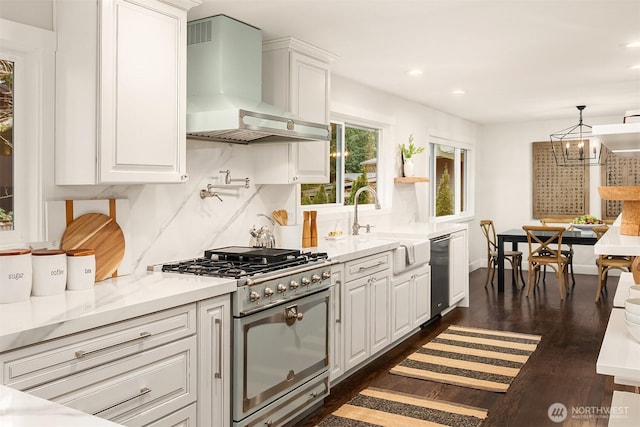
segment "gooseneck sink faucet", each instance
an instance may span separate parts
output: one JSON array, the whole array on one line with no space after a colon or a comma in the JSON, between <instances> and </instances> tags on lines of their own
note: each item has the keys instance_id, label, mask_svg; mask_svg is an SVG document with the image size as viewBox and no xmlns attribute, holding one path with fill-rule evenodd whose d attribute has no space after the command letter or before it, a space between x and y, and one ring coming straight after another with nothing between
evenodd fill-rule
<instances>
[{"instance_id":1,"label":"gooseneck sink faucet","mask_svg":"<svg viewBox=\"0 0 640 427\"><path fill-rule=\"evenodd\" d=\"M379 210L381 207L379 203L377 193L371 186L365 186L358 189L355 194L354 199L354 221L352 227L352 235L359 235L359 228L366 228L366 231L369 232L372 225L361 226L358 222L358 199L360 194L364 191L368 191L373 195L375 203L375 209Z\"/></svg>"}]
</instances>

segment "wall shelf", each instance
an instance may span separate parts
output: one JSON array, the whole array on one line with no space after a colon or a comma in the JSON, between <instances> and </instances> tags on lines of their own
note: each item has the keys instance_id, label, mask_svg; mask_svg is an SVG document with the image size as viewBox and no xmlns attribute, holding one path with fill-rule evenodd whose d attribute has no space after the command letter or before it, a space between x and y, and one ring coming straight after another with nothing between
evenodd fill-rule
<instances>
[{"instance_id":1,"label":"wall shelf","mask_svg":"<svg viewBox=\"0 0 640 427\"><path fill-rule=\"evenodd\" d=\"M425 182L429 182L429 179L425 177L398 177L394 178L394 183L410 183Z\"/></svg>"}]
</instances>

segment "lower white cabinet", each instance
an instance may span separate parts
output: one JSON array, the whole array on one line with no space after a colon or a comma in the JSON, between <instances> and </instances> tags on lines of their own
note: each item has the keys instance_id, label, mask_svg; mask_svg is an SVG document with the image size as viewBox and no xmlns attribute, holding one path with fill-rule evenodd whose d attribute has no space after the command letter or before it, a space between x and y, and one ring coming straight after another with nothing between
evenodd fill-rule
<instances>
[{"instance_id":1,"label":"lower white cabinet","mask_svg":"<svg viewBox=\"0 0 640 427\"><path fill-rule=\"evenodd\" d=\"M408 271L398 276L393 278L391 286L391 340L394 342L402 338L425 322L430 319L430 268L428 264L413 270Z\"/></svg>"},{"instance_id":2,"label":"lower white cabinet","mask_svg":"<svg viewBox=\"0 0 640 427\"><path fill-rule=\"evenodd\" d=\"M231 422L230 408L231 378L230 360L231 338L231 325L230 300L229 295L198 302L198 341L199 351L198 374L199 387L198 406L198 426L229 426Z\"/></svg>"},{"instance_id":3,"label":"lower white cabinet","mask_svg":"<svg viewBox=\"0 0 640 427\"><path fill-rule=\"evenodd\" d=\"M389 267L390 255L386 253L381 256L377 255L346 263L345 276L359 277L344 284L344 372L348 371L386 347L391 342L390 331L390 300L391 273ZM365 273L371 270L380 270L369 274Z\"/></svg>"},{"instance_id":4,"label":"lower white cabinet","mask_svg":"<svg viewBox=\"0 0 640 427\"><path fill-rule=\"evenodd\" d=\"M467 235L467 229L451 233L450 250L450 277L449 300L449 306L457 305L462 306L468 306L468 301L463 301L468 297L469 279L469 271Z\"/></svg>"},{"instance_id":5,"label":"lower white cabinet","mask_svg":"<svg viewBox=\"0 0 640 427\"><path fill-rule=\"evenodd\" d=\"M332 265L331 276L332 286L330 290L330 300L332 303L329 308L329 317L330 321L329 330L329 369L330 381L333 381L341 376L344 372L344 359L343 342L344 338L343 321L344 317L343 292L344 283L343 285L344 268L342 264Z\"/></svg>"},{"instance_id":6,"label":"lower white cabinet","mask_svg":"<svg viewBox=\"0 0 640 427\"><path fill-rule=\"evenodd\" d=\"M196 336L191 336L168 344L72 375L26 390L26 392L60 404L128 426L143 426L194 402L196 398L197 371L196 367L197 353Z\"/></svg>"},{"instance_id":7,"label":"lower white cabinet","mask_svg":"<svg viewBox=\"0 0 640 427\"><path fill-rule=\"evenodd\" d=\"M230 406L231 376L230 364L231 334L230 295L222 295L217 297L161 311L6 352L0 354L0 383L51 401L128 426L231 426Z\"/></svg>"}]
</instances>

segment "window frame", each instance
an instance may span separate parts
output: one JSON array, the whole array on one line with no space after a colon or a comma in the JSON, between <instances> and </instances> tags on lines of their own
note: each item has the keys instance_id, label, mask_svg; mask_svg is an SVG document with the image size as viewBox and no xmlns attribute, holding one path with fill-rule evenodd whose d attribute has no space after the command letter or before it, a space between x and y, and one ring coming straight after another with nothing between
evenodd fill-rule
<instances>
[{"instance_id":1,"label":"window frame","mask_svg":"<svg viewBox=\"0 0 640 427\"><path fill-rule=\"evenodd\" d=\"M43 165L42 160L43 141L46 136L53 146L54 132L55 55L56 39L54 32L18 23L0 18L0 55L14 62L14 116L13 121L14 133L14 230L0 232L0 247L25 247L29 242L44 241Z\"/></svg>"},{"instance_id":2,"label":"window frame","mask_svg":"<svg viewBox=\"0 0 640 427\"><path fill-rule=\"evenodd\" d=\"M390 178L393 165L380 160L383 159L392 159L395 154L392 145L386 142L386 138L390 133L388 124L351 115L346 115L338 113L332 113L330 123L334 123L342 127L344 135L344 127L350 125L355 127L378 130L377 165L376 174L378 199L382 208L381 210L376 210L373 204L358 205L359 212L367 212L373 214L386 214L390 212L391 206L392 183ZM297 184L297 205L300 210L307 210L311 209L322 211L325 218L333 219L333 217L325 215L349 213L354 209L353 205L344 205L344 203L301 205L301 184ZM344 181L344 161L341 165L342 178ZM344 183L341 195L344 195Z\"/></svg>"},{"instance_id":3,"label":"window frame","mask_svg":"<svg viewBox=\"0 0 640 427\"><path fill-rule=\"evenodd\" d=\"M430 135L428 140L429 146L430 165L429 179L432 184L429 194L430 207L429 216L430 222L434 223L447 222L456 222L471 219L475 216L475 181L473 177L475 173L475 161L474 144L467 142L438 136ZM439 216L435 216L437 190L436 181L436 159L434 155L434 144L451 146L455 149L453 178L456 185L454 189L454 215ZM466 150L465 167L465 180L463 181L460 176L461 150ZM466 200L467 210L460 212L462 191L461 188L464 188L464 195L466 195Z\"/></svg>"}]
</instances>

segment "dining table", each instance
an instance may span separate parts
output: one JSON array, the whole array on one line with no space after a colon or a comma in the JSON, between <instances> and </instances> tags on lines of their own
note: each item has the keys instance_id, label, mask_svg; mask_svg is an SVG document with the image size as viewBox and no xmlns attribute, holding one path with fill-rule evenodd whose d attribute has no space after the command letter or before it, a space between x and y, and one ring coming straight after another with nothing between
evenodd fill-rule
<instances>
[{"instance_id":1,"label":"dining table","mask_svg":"<svg viewBox=\"0 0 640 427\"><path fill-rule=\"evenodd\" d=\"M504 254L505 250L504 246L506 242L512 242L511 250L518 251L518 243L527 243L527 233L521 228L507 230L497 234L498 258L498 292L504 292ZM589 245L593 246L598 240L594 232L589 230L572 229L574 230L567 230L563 233L562 242L563 245ZM544 232L536 232L535 234L541 237L552 235L552 232Z\"/></svg>"}]
</instances>

